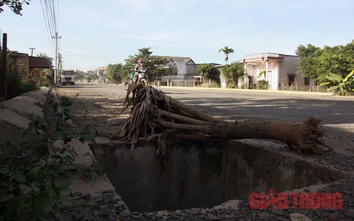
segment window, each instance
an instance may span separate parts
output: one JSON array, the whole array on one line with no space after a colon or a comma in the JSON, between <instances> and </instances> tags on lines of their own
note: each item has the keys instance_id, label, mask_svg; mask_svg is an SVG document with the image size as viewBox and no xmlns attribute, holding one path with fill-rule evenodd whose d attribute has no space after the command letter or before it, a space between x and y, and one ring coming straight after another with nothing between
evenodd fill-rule
<instances>
[{"instance_id":1,"label":"window","mask_svg":"<svg viewBox=\"0 0 354 221\"><path fill-rule=\"evenodd\" d=\"M304 85L308 86L310 83L310 79L306 77L304 77Z\"/></svg>"},{"instance_id":2,"label":"window","mask_svg":"<svg viewBox=\"0 0 354 221\"><path fill-rule=\"evenodd\" d=\"M292 86L295 82L295 75L291 74L289 74L288 77L288 86Z\"/></svg>"}]
</instances>

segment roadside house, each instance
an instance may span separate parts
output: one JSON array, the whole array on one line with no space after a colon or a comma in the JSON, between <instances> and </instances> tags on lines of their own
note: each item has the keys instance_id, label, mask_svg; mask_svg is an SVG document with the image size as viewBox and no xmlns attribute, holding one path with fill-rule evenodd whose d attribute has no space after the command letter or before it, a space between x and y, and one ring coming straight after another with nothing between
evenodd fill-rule
<instances>
[{"instance_id":1,"label":"roadside house","mask_svg":"<svg viewBox=\"0 0 354 221\"><path fill-rule=\"evenodd\" d=\"M52 72L52 63L49 59L41 57L29 56L28 54L24 53L20 53L16 51L11 51L9 57L9 69L12 70L16 70L24 73L27 77L32 79L36 81L40 79L41 78L42 70L44 69L48 69Z\"/></svg>"},{"instance_id":2,"label":"roadside house","mask_svg":"<svg viewBox=\"0 0 354 221\"><path fill-rule=\"evenodd\" d=\"M294 55L288 55L276 53L260 53L258 54L252 54L244 56L239 62L244 64L244 67L248 76L248 77L239 80L238 87L253 89L257 89L257 82L261 81L265 82L269 85L268 90L310 90L314 88L315 82L306 78L302 76L299 70L299 60L298 56ZM225 80L223 76L221 76L221 87L227 87ZM220 65L219 68L224 65Z\"/></svg>"},{"instance_id":3,"label":"roadside house","mask_svg":"<svg viewBox=\"0 0 354 221\"><path fill-rule=\"evenodd\" d=\"M106 82L106 76L105 76L107 73L107 67L99 67L98 69L97 67L96 74L98 77L98 81L104 83Z\"/></svg>"},{"instance_id":4,"label":"roadside house","mask_svg":"<svg viewBox=\"0 0 354 221\"><path fill-rule=\"evenodd\" d=\"M165 65L166 71L168 76L162 76L162 81L166 81L167 79L172 80L193 80L193 76L195 76L197 72L197 66L193 60L189 57L183 57L163 56L168 59L166 64Z\"/></svg>"},{"instance_id":5,"label":"roadside house","mask_svg":"<svg viewBox=\"0 0 354 221\"><path fill-rule=\"evenodd\" d=\"M314 84L314 82L309 80L301 75L299 69L299 60L298 56L294 55L289 55L274 53L262 53L258 54L253 54L245 56L241 61L244 65L246 71L248 75L248 79L244 79L243 84L247 84L251 88L256 88L257 81L263 80L269 82L269 90L309 90Z\"/></svg>"}]
</instances>

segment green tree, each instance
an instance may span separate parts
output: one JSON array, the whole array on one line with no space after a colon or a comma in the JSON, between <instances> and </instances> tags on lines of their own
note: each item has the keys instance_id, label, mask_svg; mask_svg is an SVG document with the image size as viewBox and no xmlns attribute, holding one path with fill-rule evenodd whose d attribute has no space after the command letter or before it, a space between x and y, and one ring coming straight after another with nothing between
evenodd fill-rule
<instances>
[{"instance_id":1,"label":"green tree","mask_svg":"<svg viewBox=\"0 0 354 221\"><path fill-rule=\"evenodd\" d=\"M316 80L321 84L326 78L324 77L330 74L335 74L339 75L344 78L350 71L354 69L354 39L352 42L344 46L336 46L332 47L326 46L322 49L309 44L306 47L302 45L299 46L296 53L299 57L300 61L299 60L300 71L305 77Z\"/></svg>"},{"instance_id":2,"label":"green tree","mask_svg":"<svg viewBox=\"0 0 354 221\"><path fill-rule=\"evenodd\" d=\"M168 59L166 57L160 56L150 56L149 62L148 62L149 64L148 69L149 67L149 72L151 76L154 80L159 80L162 75L166 74L166 70L164 67L164 66L167 62Z\"/></svg>"},{"instance_id":3,"label":"green tree","mask_svg":"<svg viewBox=\"0 0 354 221\"><path fill-rule=\"evenodd\" d=\"M52 83L52 70L50 69L44 69L40 71L40 78L36 83L38 87L43 86L50 86ZM52 64L53 58L49 57L46 53L41 53L36 56L39 57L47 59L51 65L52 67Z\"/></svg>"},{"instance_id":4,"label":"green tree","mask_svg":"<svg viewBox=\"0 0 354 221\"><path fill-rule=\"evenodd\" d=\"M14 13L18 15L22 15L21 12L23 9L22 7L24 4L29 5L30 0L1 0L0 3L0 13L4 12L2 7L5 5L7 5Z\"/></svg>"},{"instance_id":5,"label":"green tree","mask_svg":"<svg viewBox=\"0 0 354 221\"><path fill-rule=\"evenodd\" d=\"M211 64L202 64L198 66L197 70L198 74L202 76L207 79L209 79L218 83L219 85L220 83L220 71L215 67Z\"/></svg>"},{"instance_id":6,"label":"green tree","mask_svg":"<svg viewBox=\"0 0 354 221\"><path fill-rule=\"evenodd\" d=\"M36 55L38 56L36 57L46 58L49 62L50 60L51 65L53 61L53 58L49 57L46 53L40 53Z\"/></svg>"},{"instance_id":7,"label":"green tree","mask_svg":"<svg viewBox=\"0 0 354 221\"><path fill-rule=\"evenodd\" d=\"M139 58L143 59L144 66L148 69L148 75L149 81L157 77L162 75L165 71L161 66L161 65L166 63L167 62L167 58L160 56L152 56L153 52L151 50L150 52L150 47L148 48L144 48L138 49L139 53L134 55L130 55L126 60L125 58L125 63L122 69L123 75L126 76L129 74L137 63Z\"/></svg>"},{"instance_id":8,"label":"green tree","mask_svg":"<svg viewBox=\"0 0 354 221\"><path fill-rule=\"evenodd\" d=\"M79 72L81 71L77 70L74 76L74 79L77 80L83 80L84 78L83 74Z\"/></svg>"},{"instance_id":9,"label":"green tree","mask_svg":"<svg viewBox=\"0 0 354 221\"><path fill-rule=\"evenodd\" d=\"M116 83L116 84L121 82L125 77L123 70L123 65L119 63L120 64L109 64L107 67L107 71L106 78L110 81Z\"/></svg>"},{"instance_id":10,"label":"green tree","mask_svg":"<svg viewBox=\"0 0 354 221\"><path fill-rule=\"evenodd\" d=\"M299 57L300 58L299 63L299 68L302 75L310 79L316 79L318 76L316 68L316 56L321 53L320 51L321 49L312 45L313 44L308 44L307 46L301 45L298 46L296 53Z\"/></svg>"},{"instance_id":11,"label":"green tree","mask_svg":"<svg viewBox=\"0 0 354 221\"><path fill-rule=\"evenodd\" d=\"M308 78L316 80L319 84L326 85L329 87L333 87L335 82L339 85L340 79L344 80L348 74L354 69L354 39L352 42L344 46L340 46L342 45L332 47L326 46L322 49L309 44L306 46L300 45L297 50L297 54L299 57L299 68L302 75ZM333 82L329 84L322 84L327 83L331 79L338 79L333 81Z\"/></svg>"},{"instance_id":12,"label":"green tree","mask_svg":"<svg viewBox=\"0 0 354 221\"><path fill-rule=\"evenodd\" d=\"M228 55L231 53L234 53L234 49L227 47L229 46L224 46L224 48L219 49L219 53L222 52L225 54L225 59L224 59L226 63L226 65L229 59Z\"/></svg>"},{"instance_id":13,"label":"green tree","mask_svg":"<svg viewBox=\"0 0 354 221\"><path fill-rule=\"evenodd\" d=\"M89 75L87 78L88 81L90 82L99 78L98 77L97 75Z\"/></svg>"},{"instance_id":14,"label":"green tree","mask_svg":"<svg viewBox=\"0 0 354 221\"><path fill-rule=\"evenodd\" d=\"M242 63L234 62L229 65L227 65L221 68L223 76L225 77L228 87L237 87L239 78L241 78L247 75L247 74Z\"/></svg>"},{"instance_id":15,"label":"green tree","mask_svg":"<svg viewBox=\"0 0 354 221\"><path fill-rule=\"evenodd\" d=\"M142 49L138 49L139 53L134 55L130 55L126 60L125 58L124 70L129 70L133 68L137 63L139 58L142 58L145 66L146 67L150 66L149 65L148 61L150 60L150 55L154 52L150 51L150 48L140 48Z\"/></svg>"}]
</instances>

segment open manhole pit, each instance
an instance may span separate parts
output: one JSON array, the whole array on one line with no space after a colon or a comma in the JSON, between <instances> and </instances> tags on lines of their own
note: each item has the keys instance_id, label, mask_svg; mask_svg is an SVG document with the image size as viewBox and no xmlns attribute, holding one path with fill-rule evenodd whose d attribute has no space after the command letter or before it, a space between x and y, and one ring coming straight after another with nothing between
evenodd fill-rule
<instances>
[{"instance_id":1,"label":"open manhole pit","mask_svg":"<svg viewBox=\"0 0 354 221\"><path fill-rule=\"evenodd\" d=\"M190 208L210 208L232 199L248 200L250 193L255 192L268 192L269 188L276 192L297 189L317 184L328 183L344 177L336 171L292 157L282 153L268 150L264 148L248 145L235 141L230 141L221 146L199 143L176 142L171 151L167 165L156 154L156 149L154 145L149 143L131 149L130 145L120 143L98 144L91 147L97 161L102 166L111 182L128 207L130 211L147 212L162 210L182 210Z\"/></svg>"}]
</instances>

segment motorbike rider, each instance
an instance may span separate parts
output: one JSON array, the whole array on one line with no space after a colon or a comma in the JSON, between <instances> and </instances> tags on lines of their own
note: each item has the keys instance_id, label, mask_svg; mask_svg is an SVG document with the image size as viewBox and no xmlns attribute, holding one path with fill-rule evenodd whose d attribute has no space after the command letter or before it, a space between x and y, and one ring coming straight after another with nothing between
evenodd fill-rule
<instances>
[{"instance_id":1,"label":"motorbike rider","mask_svg":"<svg viewBox=\"0 0 354 221\"><path fill-rule=\"evenodd\" d=\"M139 57L138 62L135 66L134 69L134 80L133 78L134 83L138 83L139 79L139 73L144 73L145 76L145 74L146 68L144 67L143 60L144 59L140 58Z\"/></svg>"}]
</instances>

